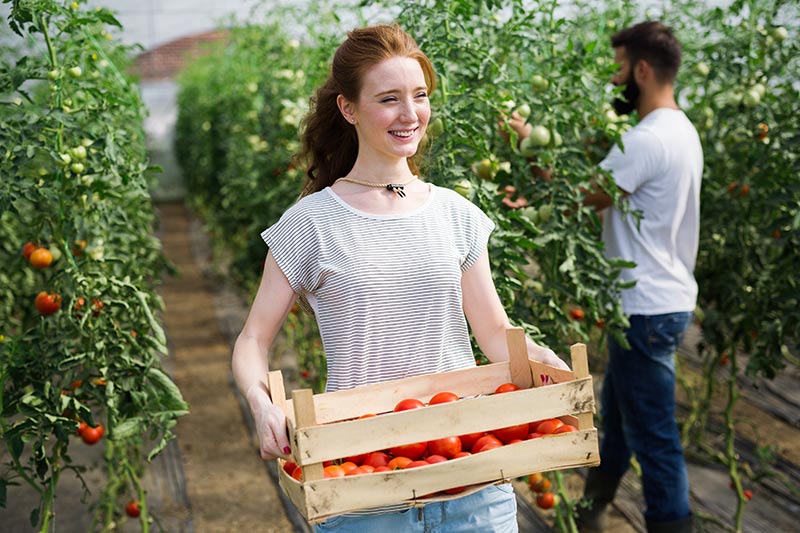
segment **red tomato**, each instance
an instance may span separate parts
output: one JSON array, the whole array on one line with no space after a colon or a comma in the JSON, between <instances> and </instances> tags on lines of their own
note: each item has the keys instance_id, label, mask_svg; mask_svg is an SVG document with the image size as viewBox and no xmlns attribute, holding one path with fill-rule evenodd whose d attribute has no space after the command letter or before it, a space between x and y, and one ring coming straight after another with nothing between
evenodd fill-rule
<instances>
[{"instance_id":1,"label":"red tomato","mask_svg":"<svg viewBox=\"0 0 800 533\"><path fill-rule=\"evenodd\" d=\"M543 492L536 497L536 503L540 508L545 509L549 509L553 507L556 503L556 499L555 495L551 492Z\"/></svg>"},{"instance_id":2,"label":"red tomato","mask_svg":"<svg viewBox=\"0 0 800 533\"><path fill-rule=\"evenodd\" d=\"M750 501L751 500L753 495L751 490L745 489L743 492L743 494L746 500Z\"/></svg>"},{"instance_id":3,"label":"red tomato","mask_svg":"<svg viewBox=\"0 0 800 533\"><path fill-rule=\"evenodd\" d=\"M371 466L377 469L378 468L387 465L391 459L389 455L384 452L378 452L370 452L363 462L361 466L366 465Z\"/></svg>"},{"instance_id":4,"label":"red tomato","mask_svg":"<svg viewBox=\"0 0 800 533\"><path fill-rule=\"evenodd\" d=\"M477 453L485 444L489 443L493 443L502 446L502 442L493 435L491 434L487 434L477 440L474 444L471 449L472 453Z\"/></svg>"},{"instance_id":5,"label":"red tomato","mask_svg":"<svg viewBox=\"0 0 800 533\"><path fill-rule=\"evenodd\" d=\"M294 479L298 481L302 481L302 468L301 466L297 466L294 470L291 475Z\"/></svg>"},{"instance_id":6,"label":"red tomato","mask_svg":"<svg viewBox=\"0 0 800 533\"><path fill-rule=\"evenodd\" d=\"M416 460L409 462L404 468L404 469L408 469L415 468L423 466L429 466L427 465L431 464L424 460Z\"/></svg>"},{"instance_id":7,"label":"red tomato","mask_svg":"<svg viewBox=\"0 0 800 533\"><path fill-rule=\"evenodd\" d=\"M556 434L578 431L576 427L569 424L564 424L556 429L553 433Z\"/></svg>"},{"instance_id":8,"label":"red tomato","mask_svg":"<svg viewBox=\"0 0 800 533\"><path fill-rule=\"evenodd\" d=\"M450 392L439 392L432 397L429 402L429 405L433 405L438 404L459 401L459 396L454 393Z\"/></svg>"},{"instance_id":9,"label":"red tomato","mask_svg":"<svg viewBox=\"0 0 800 533\"><path fill-rule=\"evenodd\" d=\"M31 242L27 242L23 247L22 249L22 253L25 259L28 260L33 252L38 248L36 245Z\"/></svg>"},{"instance_id":10,"label":"red tomato","mask_svg":"<svg viewBox=\"0 0 800 533\"><path fill-rule=\"evenodd\" d=\"M369 454L365 453L363 454L362 454L351 456L345 458L345 461L354 463L355 465L359 466L363 464Z\"/></svg>"},{"instance_id":11,"label":"red tomato","mask_svg":"<svg viewBox=\"0 0 800 533\"><path fill-rule=\"evenodd\" d=\"M392 447L390 450L391 455L396 457L400 456L407 457L413 460L421 458L426 453L428 442L420 442L416 443Z\"/></svg>"},{"instance_id":12,"label":"red tomato","mask_svg":"<svg viewBox=\"0 0 800 533\"><path fill-rule=\"evenodd\" d=\"M424 404L420 401L416 399L411 398L402 400L394 407L394 412L397 412L424 407Z\"/></svg>"},{"instance_id":13,"label":"red tomato","mask_svg":"<svg viewBox=\"0 0 800 533\"><path fill-rule=\"evenodd\" d=\"M493 433L502 443L507 444L512 440L525 439L529 433L529 423L525 423L498 429L493 431Z\"/></svg>"},{"instance_id":14,"label":"red tomato","mask_svg":"<svg viewBox=\"0 0 800 533\"><path fill-rule=\"evenodd\" d=\"M289 475L291 476L294 470L297 466L296 462L290 461L285 461L282 467L284 471L285 472Z\"/></svg>"},{"instance_id":15,"label":"red tomato","mask_svg":"<svg viewBox=\"0 0 800 533\"><path fill-rule=\"evenodd\" d=\"M538 424L536 428L536 432L546 435L547 434L552 434L560 427L564 425L562 421L558 419L549 419L543 421Z\"/></svg>"},{"instance_id":16,"label":"red tomato","mask_svg":"<svg viewBox=\"0 0 800 533\"><path fill-rule=\"evenodd\" d=\"M41 315L46 316L53 314L59 310L61 305L61 296L54 293L49 293L42 291L35 297L35 306Z\"/></svg>"},{"instance_id":17,"label":"red tomato","mask_svg":"<svg viewBox=\"0 0 800 533\"><path fill-rule=\"evenodd\" d=\"M355 470L357 470L361 473L371 473L377 470L373 467L369 465L361 465Z\"/></svg>"},{"instance_id":18,"label":"red tomato","mask_svg":"<svg viewBox=\"0 0 800 533\"><path fill-rule=\"evenodd\" d=\"M510 441L504 444L508 445L513 444L521 442L525 442L524 441L523 439L514 439Z\"/></svg>"},{"instance_id":19,"label":"red tomato","mask_svg":"<svg viewBox=\"0 0 800 533\"><path fill-rule=\"evenodd\" d=\"M462 451L462 444L459 438L460 437L453 436L437 439L428 442L428 446L427 450L430 455L440 455L446 458L451 459L458 453Z\"/></svg>"},{"instance_id":20,"label":"red tomato","mask_svg":"<svg viewBox=\"0 0 800 533\"><path fill-rule=\"evenodd\" d=\"M136 518L140 516L140 508L138 499L128 503L125 508L126 514L131 517Z\"/></svg>"},{"instance_id":21,"label":"red tomato","mask_svg":"<svg viewBox=\"0 0 800 533\"><path fill-rule=\"evenodd\" d=\"M504 383L497 387L494 394L497 394L515 391L522 389L520 387L512 383Z\"/></svg>"},{"instance_id":22,"label":"red tomato","mask_svg":"<svg viewBox=\"0 0 800 533\"><path fill-rule=\"evenodd\" d=\"M470 433L472 434L463 435L459 437L461 441L462 445L462 449L471 449L476 441L487 433L485 432Z\"/></svg>"},{"instance_id":23,"label":"red tomato","mask_svg":"<svg viewBox=\"0 0 800 533\"><path fill-rule=\"evenodd\" d=\"M84 443L88 445L92 445L98 442L102 437L104 433L104 429L101 423L95 427L87 426L80 435Z\"/></svg>"},{"instance_id":24,"label":"red tomato","mask_svg":"<svg viewBox=\"0 0 800 533\"><path fill-rule=\"evenodd\" d=\"M493 449L499 448L503 446L503 443L487 442L475 450L475 453L479 453Z\"/></svg>"},{"instance_id":25,"label":"red tomato","mask_svg":"<svg viewBox=\"0 0 800 533\"><path fill-rule=\"evenodd\" d=\"M84 431L88 426L87 422L81 421L79 424L77 432L78 435L82 435Z\"/></svg>"},{"instance_id":26,"label":"red tomato","mask_svg":"<svg viewBox=\"0 0 800 533\"><path fill-rule=\"evenodd\" d=\"M463 452L460 452L453 457L453 459L457 459L462 457L466 457L472 455L471 453L466 451L461 451Z\"/></svg>"},{"instance_id":27,"label":"red tomato","mask_svg":"<svg viewBox=\"0 0 800 533\"><path fill-rule=\"evenodd\" d=\"M583 319L585 315L584 311L579 307L574 307L569 310L570 317L574 320L583 320Z\"/></svg>"},{"instance_id":28,"label":"red tomato","mask_svg":"<svg viewBox=\"0 0 800 533\"><path fill-rule=\"evenodd\" d=\"M369 413L360 416L359 419L364 419L374 417L378 416L377 415L373 413Z\"/></svg>"},{"instance_id":29,"label":"red tomato","mask_svg":"<svg viewBox=\"0 0 800 533\"><path fill-rule=\"evenodd\" d=\"M430 464L434 464L442 462L447 462L448 458L441 455L437 455L435 454L433 455L429 455L426 459L426 461Z\"/></svg>"},{"instance_id":30,"label":"red tomato","mask_svg":"<svg viewBox=\"0 0 800 533\"><path fill-rule=\"evenodd\" d=\"M393 470L386 466L378 466L380 467L376 467L373 471L375 473L390 471ZM362 467L368 466L366 465L362 465Z\"/></svg>"},{"instance_id":31,"label":"red tomato","mask_svg":"<svg viewBox=\"0 0 800 533\"><path fill-rule=\"evenodd\" d=\"M464 491L466 489L465 485L460 487L456 487L448 489L447 488L444 492L451 495L453 494L457 494Z\"/></svg>"},{"instance_id":32,"label":"red tomato","mask_svg":"<svg viewBox=\"0 0 800 533\"><path fill-rule=\"evenodd\" d=\"M539 438L543 436L542 434L537 432L532 432L534 433L530 433L527 437L527 440L531 440L537 438Z\"/></svg>"}]
</instances>

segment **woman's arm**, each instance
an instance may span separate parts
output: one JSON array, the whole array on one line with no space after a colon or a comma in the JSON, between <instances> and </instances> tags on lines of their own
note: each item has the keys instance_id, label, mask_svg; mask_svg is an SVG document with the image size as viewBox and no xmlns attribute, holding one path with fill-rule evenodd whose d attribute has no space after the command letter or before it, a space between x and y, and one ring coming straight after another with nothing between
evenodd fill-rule
<instances>
[{"instance_id":1,"label":"woman's arm","mask_svg":"<svg viewBox=\"0 0 800 533\"><path fill-rule=\"evenodd\" d=\"M498 296L491 274L488 251L484 251L478 259L462 276L463 308L474 336L483 353L493 362L508 360L509 356L506 335L506 330L512 327ZM526 336L528 354L538 361L559 368L569 370L568 366L549 349L539 345Z\"/></svg>"},{"instance_id":2,"label":"woman's arm","mask_svg":"<svg viewBox=\"0 0 800 533\"><path fill-rule=\"evenodd\" d=\"M285 416L281 409L272 404L266 380L268 371L268 351L296 299L296 295L285 276L276 263L271 253L268 253L260 285L242 330L235 343L232 356L232 370L237 386L246 399L253 415L260 444L260 455L266 460L287 456L288 450Z\"/></svg>"}]
</instances>

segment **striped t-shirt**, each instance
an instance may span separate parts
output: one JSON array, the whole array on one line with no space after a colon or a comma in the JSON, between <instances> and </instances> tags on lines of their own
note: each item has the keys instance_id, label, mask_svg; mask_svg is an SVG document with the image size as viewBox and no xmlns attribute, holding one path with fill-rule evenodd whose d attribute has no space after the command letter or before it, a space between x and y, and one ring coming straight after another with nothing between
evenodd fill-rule
<instances>
[{"instance_id":1,"label":"striped t-shirt","mask_svg":"<svg viewBox=\"0 0 800 533\"><path fill-rule=\"evenodd\" d=\"M327 392L424 374L450 371L475 365L462 305L461 276L477 259L485 248L494 224L479 208L453 191L430 184L430 196L420 207L409 213L386 215L369 214L353 208L329 188L304 197L285 212L279 221L261 234L294 291L308 300L315 313L327 361L328 373Z\"/></svg>"}]
</instances>

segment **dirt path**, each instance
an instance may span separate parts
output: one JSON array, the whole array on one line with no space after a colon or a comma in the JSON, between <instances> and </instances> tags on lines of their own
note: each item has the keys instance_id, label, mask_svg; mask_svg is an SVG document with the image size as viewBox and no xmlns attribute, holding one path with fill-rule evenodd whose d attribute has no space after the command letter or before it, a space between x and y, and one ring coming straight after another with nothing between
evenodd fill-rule
<instances>
[{"instance_id":1,"label":"dirt path","mask_svg":"<svg viewBox=\"0 0 800 533\"><path fill-rule=\"evenodd\" d=\"M195 261L190 238L187 212L181 203L159 205L164 253L180 271L180 277L168 277L160 291L165 303L164 323L170 342L172 375L190 406L190 414L180 419L176 430L183 463L186 489L191 506L193 529L198 532L250 531L284 533L292 530L277 491L267 474L266 464L257 456L230 379L230 349L218 326L212 293Z\"/></svg>"}]
</instances>

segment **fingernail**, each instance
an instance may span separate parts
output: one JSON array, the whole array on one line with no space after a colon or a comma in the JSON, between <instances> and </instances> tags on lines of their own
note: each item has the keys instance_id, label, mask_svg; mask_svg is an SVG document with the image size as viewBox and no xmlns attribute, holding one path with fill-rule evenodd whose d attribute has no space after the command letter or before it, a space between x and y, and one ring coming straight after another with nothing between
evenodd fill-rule
<instances>
[{"instance_id":1,"label":"fingernail","mask_svg":"<svg viewBox=\"0 0 800 533\"><path fill-rule=\"evenodd\" d=\"M283 448L284 453L290 453L291 450L290 447L287 446Z\"/></svg>"}]
</instances>

